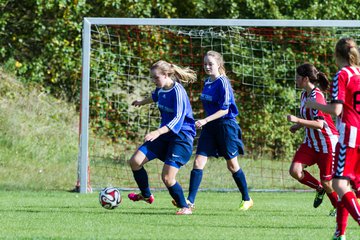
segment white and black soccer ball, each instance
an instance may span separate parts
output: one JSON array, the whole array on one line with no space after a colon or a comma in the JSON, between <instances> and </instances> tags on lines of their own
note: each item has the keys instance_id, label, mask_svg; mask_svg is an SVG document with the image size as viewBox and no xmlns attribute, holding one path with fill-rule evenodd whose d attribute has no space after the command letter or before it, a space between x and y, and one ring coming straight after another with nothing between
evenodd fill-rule
<instances>
[{"instance_id":1,"label":"white and black soccer ball","mask_svg":"<svg viewBox=\"0 0 360 240\"><path fill-rule=\"evenodd\" d=\"M101 206L107 209L111 210L117 207L118 207L122 200L122 198L120 192L117 188L112 187L109 187L102 189L99 194L99 201Z\"/></svg>"}]
</instances>

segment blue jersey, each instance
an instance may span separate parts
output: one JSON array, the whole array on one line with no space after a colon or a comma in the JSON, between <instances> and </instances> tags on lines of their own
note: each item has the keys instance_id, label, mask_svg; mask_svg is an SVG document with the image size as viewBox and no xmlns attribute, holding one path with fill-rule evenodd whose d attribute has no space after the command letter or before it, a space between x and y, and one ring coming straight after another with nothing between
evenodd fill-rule
<instances>
[{"instance_id":1,"label":"blue jersey","mask_svg":"<svg viewBox=\"0 0 360 240\"><path fill-rule=\"evenodd\" d=\"M205 80L204 87L200 98L203 104L203 106L207 116L211 115L215 113L220 110L229 110L229 112L221 118L230 119L234 119L238 114L238 110L234 98L233 90L230 83L229 79L225 76L221 75L216 80L212 81L210 77Z\"/></svg>"},{"instance_id":2,"label":"blue jersey","mask_svg":"<svg viewBox=\"0 0 360 240\"><path fill-rule=\"evenodd\" d=\"M192 138L196 136L195 126L195 122L192 110L188 96L183 86L176 81L174 85L171 89L166 90L161 88L157 88L152 94L152 98L155 103L156 101L161 114L161 122L160 127L167 126L173 133L177 134L181 131L184 131L185 134Z\"/></svg>"}]
</instances>

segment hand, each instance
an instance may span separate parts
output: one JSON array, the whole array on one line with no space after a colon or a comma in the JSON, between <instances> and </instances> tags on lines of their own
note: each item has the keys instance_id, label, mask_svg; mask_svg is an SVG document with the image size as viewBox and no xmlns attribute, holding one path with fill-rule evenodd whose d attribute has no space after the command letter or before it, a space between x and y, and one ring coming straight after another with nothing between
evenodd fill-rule
<instances>
[{"instance_id":1,"label":"hand","mask_svg":"<svg viewBox=\"0 0 360 240\"><path fill-rule=\"evenodd\" d=\"M142 105L142 101L140 100L136 100L132 102L132 105L137 107Z\"/></svg>"},{"instance_id":2,"label":"hand","mask_svg":"<svg viewBox=\"0 0 360 240\"><path fill-rule=\"evenodd\" d=\"M202 128L202 126L206 125L207 121L206 119L203 119L199 120L195 122L195 126L198 128Z\"/></svg>"},{"instance_id":3,"label":"hand","mask_svg":"<svg viewBox=\"0 0 360 240\"><path fill-rule=\"evenodd\" d=\"M152 141L159 137L160 136L160 132L158 130L154 130L156 131L153 131L147 134L144 139L146 141Z\"/></svg>"},{"instance_id":4,"label":"hand","mask_svg":"<svg viewBox=\"0 0 360 240\"><path fill-rule=\"evenodd\" d=\"M287 121L289 122L298 123L299 118L293 115L287 115Z\"/></svg>"},{"instance_id":5,"label":"hand","mask_svg":"<svg viewBox=\"0 0 360 240\"><path fill-rule=\"evenodd\" d=\"M294 133L301 128L301 126L296 124L297 125L292 125L289 130L290 130L291 133Z\"/></svg>"}]
</instances>

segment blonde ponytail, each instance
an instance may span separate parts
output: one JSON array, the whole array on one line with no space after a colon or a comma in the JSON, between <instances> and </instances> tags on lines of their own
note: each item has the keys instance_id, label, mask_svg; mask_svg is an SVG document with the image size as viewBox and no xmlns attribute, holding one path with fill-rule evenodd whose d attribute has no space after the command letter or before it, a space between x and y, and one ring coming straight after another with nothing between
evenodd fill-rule
<instances>
[{"instance_id":1,"label":"blonde ponytail","mask_svg":"<svg viewBox=\"0 0 360 240\"><path fill-rule=\"evenodd\" d=\"M155 68L160 70L163 74L166 74L175 81L183 83L192 83L196 81L197 77L196 72L188 67L184 67L184 68L178 66L174 64L171 64L165 61L161 60L152 65L151 70L155 69Z\"/></svg>"}]
</instances>

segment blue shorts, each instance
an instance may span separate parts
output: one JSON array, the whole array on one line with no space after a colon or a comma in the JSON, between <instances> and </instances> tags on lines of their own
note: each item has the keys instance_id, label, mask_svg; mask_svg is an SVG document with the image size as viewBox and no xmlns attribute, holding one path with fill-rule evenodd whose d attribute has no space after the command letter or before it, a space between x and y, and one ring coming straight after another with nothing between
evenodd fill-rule
<instances>
[{"instance_id":1,"label":"blue shorts","mask_svg":"<svg viewBox=\"0 0 360 240\"><path fill-rule=\"evenodd\" d=\"M239 154L244 155L244 146L242 140L242 132L240 127L234 119L217 119L219 120L212 121L206 124L202 129L200 137L198 143L196 154L208 157L223 157L227 160L229 160L239 155Z\"/></svg>"},{"instance_id":2,"label":"blue shorts","mask_svg":"<svg viewBox=\"0 0 360 240\"><path fill-rule=\"evenodd\" d=\"M179 168L187 163L190 159L192 154L193 146L193 138L191 138L183 132L179 132L178 134L174 134L173 132L169 132L161 135L153 141L149 141L145 142L142 146L140 146L139 150L144 153L147 158L150 161L156 158L160 159L160 160L166 164L174 167Z\"/></svg>"}]
</instances>

